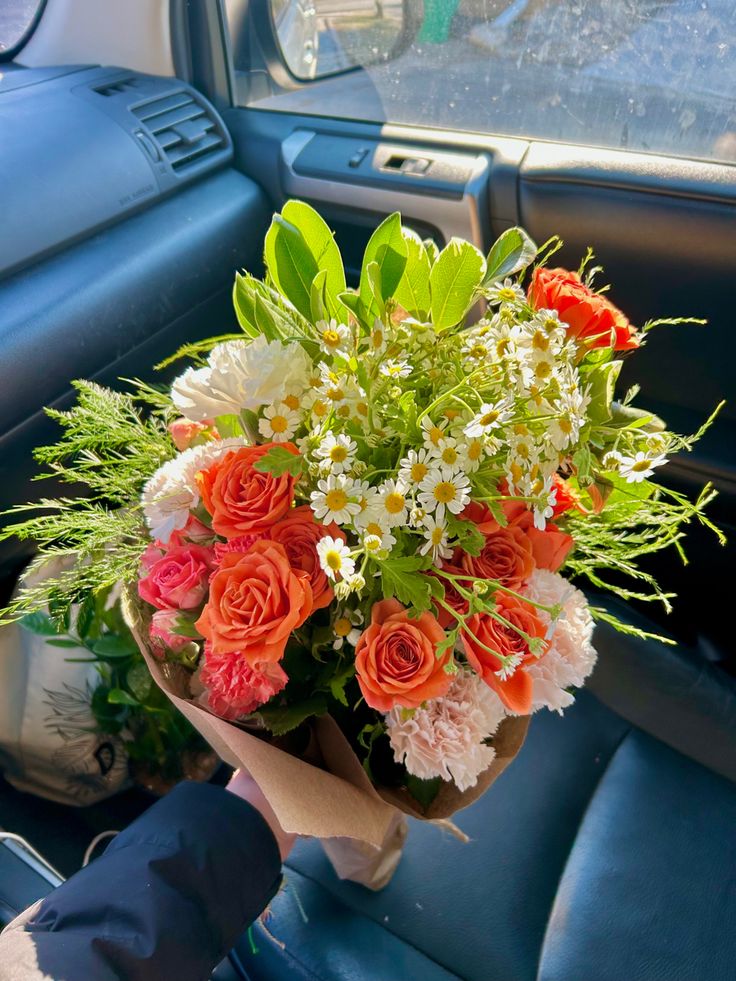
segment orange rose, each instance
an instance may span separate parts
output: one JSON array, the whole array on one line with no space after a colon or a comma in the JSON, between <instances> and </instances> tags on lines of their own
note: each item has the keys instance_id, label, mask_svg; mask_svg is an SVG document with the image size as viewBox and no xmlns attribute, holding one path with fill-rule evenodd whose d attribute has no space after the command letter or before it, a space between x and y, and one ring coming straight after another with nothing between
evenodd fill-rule
<instances>
[{"instance_id":1,"label":"orange rose","mask_svg":"<svg viewBox=\"0 0 736 981\"><path fill-rule=\"evenodd\" d=\"M554 486L557 491L556 499L553 508L553 513L555 517L559 516L569 510L574 509L581 510L581 506L580 497L570 484L563 478L556 473L553 478Z\"/></svg>"},{"instance_id":2,"label":"orange rose","mask_svg":"<svg viewBox=\"0 0 736 981\"><path fill-rule=\"evenodd\" d=\"M531 543L528 535L518 525L510 524L504 527L500 526L488 509L474 502L464 510L464 516L474 521L485 538L485 543L479 555L475 556L462 552L460 563L465 572L480 579L494 579L511 589L518 590L530 576L534 569L534 562Z\"/></svg>"},{"instance_id":3,"label":"orange rose","mask_svg":"<svg viewBox=\"0 0 736 981\"><path fill-rule=\"evenodd\" d=\"M545 639L546 627L530 605L507 594L497 593L495 598L498 614L512 626L504 624L489 614L476 614L467 621L467 630L460 631L468 662L490 688L496 691L504 704L511 711L520 715L529 714L532 704L532 679L524 669L524 664L536 659L529 649L528 641L513 628L518 627L531 637ZM501 667L501 662L487 647L505 657L512 656L518 659L518 664L510 675L502 680L497 673Z\"/></svg>"},{"instance_id":4,"label":"orange rose","mask_svg":"<svg viewBox=\"0 0 736 981\"><path fill-rule=\"evenodd\" d=\"M616 350L627 350L639 347L639 338L635 329L624 314L604 296L594 292L582 282L578 274L561 268L549 269L538 267L534 272L528 293L529 302L536 309L555 309L561 320L569 326L569 335L584 342L591 347L612 347Z\"/></svg>"},{"instance_id":5,"label":"orange rose","mask_svg":"<svg viewBox=\"0 0 736 981\"><path fill-rule=\"evenodd\" d=\"M426 701L444 695L452 678L443 670L450 657L449 650L439 658L435 655L437 646L446 636L435 617L426 612L417 619L410 618L405 608L396 599L386 599L375 604L372 609L370 625L363 633L356 647L356 671L361 690L368 705L378 711L387 712L396 706L416 708Z\"/></svg>"},{"instance_id":6,"label":"orange rose","mask_svg":"<svg viewBox=\"0 0 736 981\"><path fill-rule=\"evenodd\" d=\"M314 611L328 606L334 597L334 593L329 581L319 562L316 546L322 537L329 535L342 541L346 541L346 535L334 524L326 526L317 522L309 505L303 505L293 509L270 530L269 537L283 545L292 567L303 571L307 574L312 590Z\"/></svg>"},{"instance_id":7,"label":"orange rose","mask_svg":"<svg viewBox=\"0 0 736 981\"><path fill-rule=\"evenodd\" d=\"M574 545L573 537L559 530L555 524L547 522L545 530L541 531L534 526L532 512L528 510L522 502L508 500L503 502L501 506L508 523L507 528L514 527L521 530L528 539L531 549L534 566L556 572L563 563ZM490 512L484 506L472 501L463 512L462 517L475 522L482 533L488 537L501 527Z\"/></svg>"},{"instance_id":8,"label":"orange rose","mask_svg":"<svg viewBox=\"0 0 736 981\"><path fill-rule=\"evenodd\" d=\"M212 517L212 525L217 534L229 539L268 529L285 515L293 503L295 478L287 473L279 477L257 471L252 465L276 445L298 456L298 449L289 442L245 447L231 452L197 474L197 483L206 509Z\"/></svg>"},{"instance_id":9,"label":"orange rose","mask_svg":"<svg viewBox=\"0 0 736 981\"><path fill-rule=\"evenodd\" d=\"M220 567L211 578L209 598L195 627L210 643L213 654L218 655L236 651L253 666L262 662L275 662L281 659L291 632L303 624L312 611L312 592L308 574L299 569L293 571L283 545L267 540L258 540L244 553L233 552L224 555Z\"/></svg>"}]
</instances>

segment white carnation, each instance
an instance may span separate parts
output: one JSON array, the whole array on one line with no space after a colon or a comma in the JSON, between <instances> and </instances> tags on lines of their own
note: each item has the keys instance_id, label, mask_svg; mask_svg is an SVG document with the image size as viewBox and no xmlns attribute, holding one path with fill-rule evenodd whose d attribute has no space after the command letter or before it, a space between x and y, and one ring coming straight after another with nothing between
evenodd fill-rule
<instances>
[{"instance_id":1,"label":"white carnation","mask_svg":"<svg viewBox=\"0 0 736 981\"><path fill-rule=\"evenodd\" d=\"M525 663L525 671L533 679L532 704L533 712L543 707L560 712L573 703L575 697L566 689L580 687L593 670L597 656L591 641L594 623L584 594L560 575L546 570L536 569L523 592L531 599L546 606L562 605L562 615L553 625L549 614L538 610L538 614L551 628L550 646L546 654L539 660L530 660Z\"/></svg>"},{"instance_id":2,"label":"white carnation","mask_svg":"<svg viewBox=\"0 0 736 981\"><path fill-rule=\"evenodd\" d=\"M431 700L423 707L410 714L399 708L393 709L386 717L386 724L395 759L406 766L409 773L422 779L440 778L453 781L461 792L474 786L479 776L493 761L496 752L483 741L493 735L505 714L505 710L498 695L472 672L460 671L454 678L445 696Z\"/></svg>"},{"instance_id":3,"label":"white carnation","mask_svg":"<svg viewBox=\"0 0 736 981\"><path fill-rule=\"evenodd\" d=\"M210 353L207 367L197 369L189 368L173 383L171 395L176 408L188 419L199 421L225 414L239 414L242 409L256 410L263 405L277 402L287 393L301 395L308 387L312 365L308 355L298 343L283 344L279 341L269 341L262 335L251 342L237 340L224 342L215 346Z\"/></svg>"},{"instance_id":4,"label":"white carnation","mask_svg":"<svg viewBox=\"0 0 736 981\"><path fill-rule=\"evenodd\" d=\"M176 457L162 465L146 483L142 493L142 504L145 517L153 538L166 543L174 531L184 527L192 510L199 504L200 497L196 481L196 474L232 450L247 445L242 437L214 441L187 449Z\"/></svg>"}]
</instances>

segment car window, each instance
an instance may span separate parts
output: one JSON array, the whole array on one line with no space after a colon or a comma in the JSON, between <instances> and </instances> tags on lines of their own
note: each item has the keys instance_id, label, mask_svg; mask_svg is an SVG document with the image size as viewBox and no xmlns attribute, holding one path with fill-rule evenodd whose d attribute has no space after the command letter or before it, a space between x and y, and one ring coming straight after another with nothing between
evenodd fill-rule
<instances>
[{"instance_id":1,"label":"car window","mask_svg":"<svg viewBox=\"0 0 736 981\"><path fill-rule=\"evenodd\" d=\"M252 101L257 107L551 140L736 162L736 3L732 0L422 0L270 0L273 24L282 61L301 86Z\"/></svg>"},{"instance_id":2,"label":"car window","mask_svg":"<svg viewBox=\"0 0 736 981\"><path fill-rule=\"evenodd\" d=\"M37 13L44 0L0 0L0 58L5 54L11 53L25 37L31 28Z\"/></svg>"}]
</instances>

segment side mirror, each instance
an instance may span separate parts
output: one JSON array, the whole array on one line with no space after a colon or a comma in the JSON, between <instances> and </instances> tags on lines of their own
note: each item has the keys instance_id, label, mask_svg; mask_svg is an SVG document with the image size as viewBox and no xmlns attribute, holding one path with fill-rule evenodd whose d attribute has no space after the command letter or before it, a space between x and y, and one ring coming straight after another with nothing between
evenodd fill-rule
<instances>
[{"instance_id":1,"label":"side mirror","mask_svg":"<svg viewBox=\"0 0 736 981\"><path fill-rule=\"evenodd\" d=\"M412 0L268 0L275 34L284 62L291 73L300 80L312 80L354 68L390 61L402 53L414 39L419 26L417 15L412 13Z\"/></svg>"}]
</instances>

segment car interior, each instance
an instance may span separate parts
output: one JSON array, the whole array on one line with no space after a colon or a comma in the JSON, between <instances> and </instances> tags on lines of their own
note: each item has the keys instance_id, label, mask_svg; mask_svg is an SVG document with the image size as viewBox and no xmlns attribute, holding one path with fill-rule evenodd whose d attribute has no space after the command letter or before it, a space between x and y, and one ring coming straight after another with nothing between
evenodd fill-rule
<instances>
[{"instance_id":1,"label":"car interior","mask_svg":"<svg viewBox=\"0 0 736 981\"><path fill-rule=\"evenodd\" d=\"M694 496L710 480L720 492L709 514L731 537L736 499L736 344L732 321L736 300L736 15L729 3L533 0L364 2L360 0L6 0L0 7L0 510L41 495L31 450L54 436L43 406L68 407L76 378L166 380L148 369L186 342L237 329L231 299L235 271L262 272L261 243L273 212L291 197L310 202L330 224L354 278L371 231L391 212L441 246L457 235L486 250L504 229L521 225L540 246L556 233L565 241L558 264L574 269L590 245L615 289L612 299L636 323L688 314L708 323L657 328L621 385L643 384L649 407L682 433L695 432L722 398L727 404L695 450L672 460L667 479ZM317 840L301 840L286 865L286 888L213 976L224 979L548 981L715 981L733 976L736 939L736 665L731 612L734 552L695 527L687 540L688 563L652 557L677 598L672 614L620 597L612 601L620 618L672 639L672 645L626 636L599 624L594 642L600 659L589 685L565 715L535 715L519 758L487 794L455 818L468 843L429 823L413 822L400 868L388 888L376 893L337 878ZM0 783L0 922L4 923L80 867L87 844L99 832L124 826L154 800L137 788L87 808L69 808ZM0 594L7 599L30 555L21 543L0 544Z\"/></svg>"}]
</instances>

